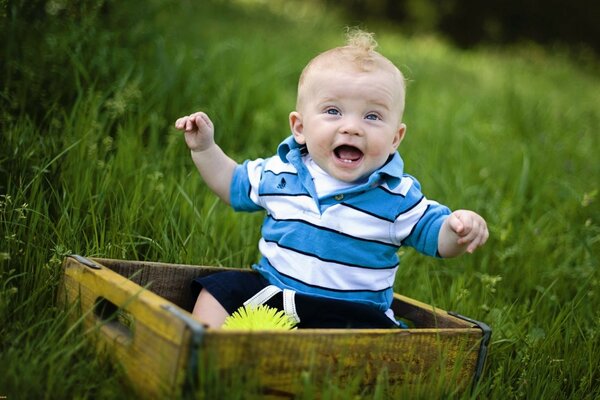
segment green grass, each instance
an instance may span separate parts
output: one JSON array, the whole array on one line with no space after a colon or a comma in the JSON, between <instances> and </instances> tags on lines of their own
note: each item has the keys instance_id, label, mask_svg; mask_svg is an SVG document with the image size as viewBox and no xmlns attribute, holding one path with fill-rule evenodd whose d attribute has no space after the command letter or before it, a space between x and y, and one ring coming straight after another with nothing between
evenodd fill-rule
<instances>
[{"instance_id":1,"label":"green grass","mask_svg":"<svg viewBox=\"0 0 600 400\"><path fill-rule=\"evenodd\" d=\"M234 214L202 185L180 134L172 128L175 118L202 108L212 114L219 144L238 161L272 154L277 144L288 134L287 116L294 106L296 82L303 65L319 51L342 43L345 21L334 10L311 7L290 8L287 2L268 2L272 7L202 1L202 6L189 2L154 0L140 8L114 1L3 2L0 19L2 40L0 59L0 127L0 395L15 398L130 398L118 370L103 358L98 358L55 301L62 257L70 251L91 256L211 265L248 266L256 260L261 214ZM408 172L418 177L427 195L454 208L476 209L488 220L491 236L487 245L475 254L451 260L433 260L404 249L396 290L411 297L488 323L494 330L485 373L472 398L551 398L592 399L600 396L600 174L598 130L600 126L600 77L598 65L571 59L569 54L527 46L506 50L459 51L436 37L406 37L392 28L373 24L382 52L399 65L409 79L405 120L409 131L400 149ZM424 386L415 389L389 384L384 373L375 389L366 392L356 386L318 389L307 380L304 399L320 391L324 398L385 398L401 394L424 398L454 394ZM243 393L245 387L234 387L230 393ZM63 4L56 17L52 7Z\"/></svg>"}]
</instances>

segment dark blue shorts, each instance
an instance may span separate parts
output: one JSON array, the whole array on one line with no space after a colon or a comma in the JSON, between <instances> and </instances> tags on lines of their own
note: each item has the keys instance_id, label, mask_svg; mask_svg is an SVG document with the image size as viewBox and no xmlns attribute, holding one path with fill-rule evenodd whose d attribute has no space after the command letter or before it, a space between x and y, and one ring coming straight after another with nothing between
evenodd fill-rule
<instances>
[{"instance_id":1,"label":"dark blue shorts","mask_svg":"<svg viewBox=\"0 0 600 400\"><path fill-rule=\"evenodd\" d=\"M205 276L195 278L192 283L192 293L196 298L202 288L206 289L225 309L230 315L244 304L243 303L264 288L269 285L268 281L259 274L254 272L230 271L224 271Z\"/></svg>"},{"instance_id":2,"label":"dark blue shorts","mask_svg":"<svg viewBox=\"0 0 600 400\"><path fill-rule=\"evenodd\" d=\"M383 312L373 307L363 304L296 293L296 309L301 321L297 328L396 328L399 326ZM206 289L224 308L230 315L245 303L244 302L269 285L269 282L258 273L239 271L224 271L196 278L192 281L192 291L196 298L202 288ZM283 310L283 295L279 293L266 302L265 305Z\"/></svg>"}]
</instances>

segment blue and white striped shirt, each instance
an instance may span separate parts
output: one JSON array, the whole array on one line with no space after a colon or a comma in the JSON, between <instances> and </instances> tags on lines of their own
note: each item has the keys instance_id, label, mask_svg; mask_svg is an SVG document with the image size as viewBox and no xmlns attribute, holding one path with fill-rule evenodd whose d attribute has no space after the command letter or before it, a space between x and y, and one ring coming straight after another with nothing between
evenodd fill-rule
<instances>
[{"instance_id":1,"label":"blue and white striped shirt","mask_svg":"<svg viewBox=\"0 0 600 400\"><path fill-rule=\"evenodd\" d=\"M397 251L403 245L408 245L427 255L437 256L438 232L444 220L450 212L448 208L424 197L416 179L403 173L403 162L399 154L395 153L386 164L371 174L366 182L318 198L312 177L302 160L302 149L291 136L279 145L278 154L270 158L247 161L236 168L231 185L231 204L236 211L251 211L266 210L259 247L262 257L254 267L272 284L312 295L358 302L374 306L385 312L389 309L393 296L393 284L399 261Z\"/></svg>"}]
</instances>

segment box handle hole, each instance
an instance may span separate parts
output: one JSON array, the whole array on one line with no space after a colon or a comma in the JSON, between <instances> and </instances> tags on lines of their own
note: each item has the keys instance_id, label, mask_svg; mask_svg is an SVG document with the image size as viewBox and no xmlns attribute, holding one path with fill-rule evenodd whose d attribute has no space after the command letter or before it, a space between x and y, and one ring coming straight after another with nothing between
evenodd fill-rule
<instances>
[{"instance_id":1,"label":"box handle hole","mask_svg":"<svg viewBox=\"0 0 600 400\"><path fill-rule=\"evenodd\" d=\"M97 297L94 307L94 313L101 322L105 330L116 339L125 340L130 340L132 337L134 332L135 320L131 314L104 297Z\"/></svg>"}]
</instances>

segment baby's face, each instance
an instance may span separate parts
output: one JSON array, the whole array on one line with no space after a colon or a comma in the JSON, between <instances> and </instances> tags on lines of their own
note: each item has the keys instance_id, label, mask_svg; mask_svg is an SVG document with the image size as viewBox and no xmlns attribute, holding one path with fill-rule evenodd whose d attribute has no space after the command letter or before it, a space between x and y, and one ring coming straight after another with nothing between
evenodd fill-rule
<instances>
[{"instance_id":1,"label":"baby's face","mask_svg":"<svg viewBox=\"0 0 600 400\"><path fill-rule=\"evenodd\" d=\"M296 141L300 144L306 144L308 151L315 162L330 175L345 182L355 182L364 179L386 162L389 156L395 152L404 135L405 127L400 121L403 105L403 88L391 72L379 69L365 72L349 68L338 69L327 68L311 72L303 84L301 99L297 112L290 113L290 122Z\"/></svg>"}]
</instances>

